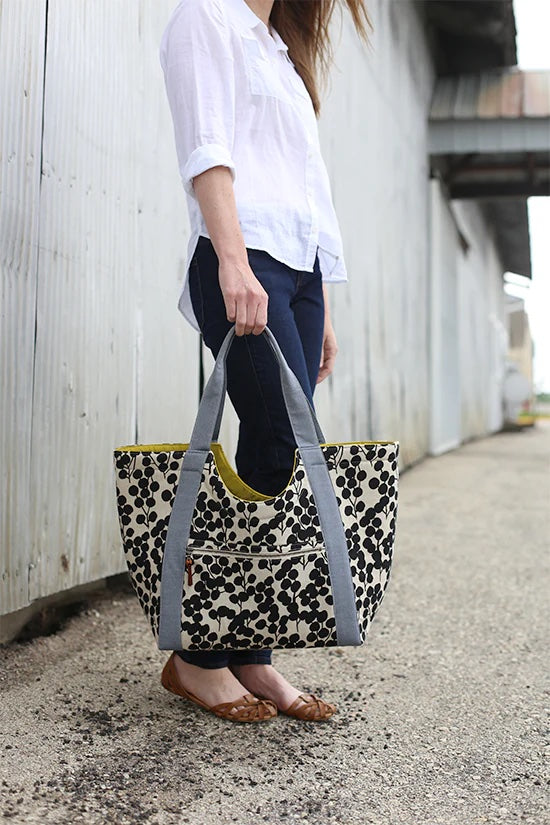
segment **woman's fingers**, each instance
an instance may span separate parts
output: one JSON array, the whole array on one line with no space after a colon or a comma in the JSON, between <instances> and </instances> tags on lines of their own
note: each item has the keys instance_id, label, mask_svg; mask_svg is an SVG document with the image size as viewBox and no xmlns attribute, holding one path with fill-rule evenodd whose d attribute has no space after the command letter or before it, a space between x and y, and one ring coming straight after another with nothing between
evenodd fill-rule
<instances>
[{"instance_id":1,"label":"woman's fingers","mask_svg":"<svg viewBox=\"0 0 550 825\"><path fill-rule=\"evenodd\" d=\"M224 295L224 301L226 309L227 318L231 323L235 323L236 317L236 303L234 299L231 299Z\"/></svg>"},{"instance_id":2,"label":"woman's fingers","mask_svg":"<svg viewBox=\"0 0 550 825\"><path fill-rule=\"evenodd\" d=\"M316 383L318 384L327 378L333 371L334 367L335 357L331 359L327 360L322 363Z\"/></svg>"},{"instance_id":3,"label":"woman's fingers","mask_svg":"<svg viewBox=\"0 0 550 825\"><path fill-rule=\"evenodd\" d=\"M323 364L321 367L317 378L316 383L317 384L321 383L327 376L328 378L329 373L323 362Z\"/></svg>"},{"instance_id":4,"label":"woman's fingers","mask_svg":"<svg viewBox=\"0 0 550 825\"><path fill-rule=\"evenodd\" d=\"M331 325L326 328L323 342L322 355L319 373L316 383L318 384L321 382L333 372L335 362L338 349L336 338L334 331Z\"/></svg>"},{"instance_id":5,"label":"woman's fingers","mask_svg":"<svg viewBox=\"0 0 550 825\"><path fill-rule=\"evenodd\" d=\"M247 316L250 322L246 327L245 334L261 335L267 324L267 296L266 294L265 299L262 297L254 302L249 303Z\"/></svg>"},{"instance_id":6,"label":"woman's fingers","mask_svg":"<svg viewBox=\"0 0 550 825\"><path fill-rule=\"evenodd\" d=\"M248 287L246 296L247 310L247 322L245 328L245 335L251 334L255 327L257 314L258 300L253 287Z\"/></svg>"},{"instance_id":7,"label":"woman's fingers","mask_svg":"<svg viewBox=\"0 0 550 825\"><path fill-rule=\"evenodd\" d=\"M255 286L246 290L244 294L240 296L237 302L237 308L236 335L247 335L252 333L256 335L261 334L267 325L267 312L268 296L258 283L259 289Z\"/></svg>"},{"instance_id":8,"label":"woman's fingers","mask_svg":"<svg viewBox=\"0 0 550 825\"><path fill-rule=\"evenodd\" d=\"M259 300L256 296L250 295L246 295L237 300L236 307L236 336L247 335L252 333L258 335L264 330L267 324L267 296Z\"/></svg>"},{"instance_id":9,"label":"woman's fingers","mask_svg":"<svg viewBox=\"0 0 550 825\"><path fill-rule=\"evenodd\" d=\"M267 324L268 294L262 289L262 294L260 294L259 299L256 305L255 320L252 330L252 334L258 335L262 333Z\"/></svg>"},{"instance_id":10,"label":"woman's fingers","mask_svg":"<svg viewBox=\"0 0 550 825\"><path fill-rule=\"evenodd\" d=\"M239 296L236 303L235 331L237 336L241 336L246 333L247 323L247 318L248 310L246 298L243 296Z\"/></svg>"}]
</instances>

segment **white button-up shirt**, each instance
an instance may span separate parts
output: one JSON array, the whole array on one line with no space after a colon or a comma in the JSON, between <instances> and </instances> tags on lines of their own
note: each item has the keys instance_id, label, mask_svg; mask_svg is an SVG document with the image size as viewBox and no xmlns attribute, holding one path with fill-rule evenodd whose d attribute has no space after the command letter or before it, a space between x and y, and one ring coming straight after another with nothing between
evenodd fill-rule
<instances>
[{"instance_id":1,"label":"white button-up shirt","mask_svg":"<svg viewBox=\"0 0 550 825\"><path fill-rule=\"evenodd\" d=\"M276 259L297 270L312 271L318 251L323 281L347 281L340 230L334 208L328 174L321 153L317 123L310 95L288 55L288 48L276 31L271 31L243 0L180 0L170 17L160 41L159 55L173 122L179 169L187 199L191 231L188 248L186 274L177 307L198 330L189 295L188 269L199 235L209 236L193 187L193 177L219 164L230 168L242 234L247 247L264 250Z\"/></svg>"}]
</instances>

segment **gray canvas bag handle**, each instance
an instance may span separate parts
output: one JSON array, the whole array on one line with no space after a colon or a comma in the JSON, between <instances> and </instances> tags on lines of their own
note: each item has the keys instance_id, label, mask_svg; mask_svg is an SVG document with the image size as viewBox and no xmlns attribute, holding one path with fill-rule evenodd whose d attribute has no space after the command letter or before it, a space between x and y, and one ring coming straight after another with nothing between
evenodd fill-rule
<instances>
[{"instance_id":1,"label":"gray canvas bag handle","mask_svg":"<svg viewBox=\"0 0 550 825\"><path fill-rule=\"evenodd\" d=\"M216 442L219 436L226 395L226 370L225 367L221 373L223 384L221 389L216 381L215 389L212 387L212 392L216 394L220 393L221 402L216 422L212 436L212 441ZM305 393L304 397L310 409L316 431L317 443L327 443L314 411ZM276 340L268 328L266 326L266 336L269 343L278 362L281 363L271 340L272 338L278 348ZM226 361L231 340L224 354L224 361ZM289 368L281 352L285 366Z\"/></svg>"},{"instance_id":2,"label":"gray canvas bag handle","mask_svg":"<svg viewBox=\"0 0 550 825\"><path fill-rule=\"evenodd\" d=\"M226 392L226 358L236 332L234 325L226 335L216 359L212 373L203 393L188 449L184 453L179 481L169 521L161 574L161 596L158 647L163 650L181 650L181 610L186 554L193 514L204 467L214 434L218 435ZM266 337L276 357L279 366L284 399L295 439L314 498L326 549L332 590L338 645L361 645L347 543L335 493L320 445L324 438L313 410L298 380L288 365L273 334L267 327L262 334Z\"/></svg>"}]
</instances>

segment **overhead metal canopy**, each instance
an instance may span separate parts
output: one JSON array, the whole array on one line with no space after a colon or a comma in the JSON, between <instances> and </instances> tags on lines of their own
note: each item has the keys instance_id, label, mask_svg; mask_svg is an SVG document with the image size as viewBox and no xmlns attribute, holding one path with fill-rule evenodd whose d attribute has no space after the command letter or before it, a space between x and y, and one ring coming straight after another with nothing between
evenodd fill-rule
<instances>
[{"instance_id":1,"label":"overhead metal canopy","mask_svg":"<svg viewBox=\"0 0 550 825\"><path fill-rule=\"evenodd\" d=\"M550 195L550 72L526 72L510 69L495 72L440 78L437 82L431 106L429 126L429 143L432 166L440 172L453 198L477 198L482 197Z\"/></svg>"},{"instance_id":2,"label":"overhead metal canopy","mask_svg":"<svg viewBox=\"0 0 550 825\"><path fill-rule=\"evenodd\" d=\"M525 72L514 69L438 78L430 110L429 139L431 170L444 181L451 198L481 200L495 229L504 266L510 271L531 277L531 264L527 207L527 196L550 196L550 72Z\"/></svg>"},{"instance_id":3,"label":"overhead metal canopy","mask_svg":"<svg viewBox=\"0 0 550 825\"><path fill-rule=\"evenodd\" d=\"M532 270L527 200L522 198L502 198L500 199L481 201L482 206L487 216L495 228L496 241L505 270L532 278Z\"/></svg>"},{"instance_id":4,"label":"overhead metal canopy","mask_svg":"<svg viewBox=\"0 0 550 825\"><path fill-rule=\"evenodd\" d=\"M531 262L527 200L528 195L550 195L550 72L521 72L515 67L517 62L515 17L512 0L424 0L422 7L428 30L438 76L431 107L429 133L431 173L443 180L451 198L477 199L494 228L502 264L506 270L531 277Z\"/></svg>"},{"instance_id":5,"label":"overhead metal canopy","mask_svg":"<svg viewBox=\"0 0 550 825\"><path fill-rule=\"evenodd\" d=\"M429 128L429 144L432 163L444 179L453 198L512 196L550 195L550 72L524 72L513 68L501 71L441 78L437 82L431 106Z\"/></svg>"},{"instance_id":6,"label":"overhead metal canopy","mask_svg":"<svg viewBox=\"0 0 550 825\"><path fill-rule=\"evenodd\" d=\"M422 8L431 36L436 67L439 75L454 74L462 72L476 72L495 67L513 66L517 63L515 18L512 0L424 0Z\"/></svg>"}]
</instances>

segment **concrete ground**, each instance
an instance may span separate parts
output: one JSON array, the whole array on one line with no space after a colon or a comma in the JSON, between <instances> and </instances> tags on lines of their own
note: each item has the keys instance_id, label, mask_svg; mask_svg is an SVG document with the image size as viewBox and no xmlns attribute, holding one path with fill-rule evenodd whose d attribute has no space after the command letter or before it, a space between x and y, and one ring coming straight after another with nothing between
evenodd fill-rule
<instances>
[{"instance_id":1,"label":"concrete ground","mask_svg":"<svg viewBox=\"0 0 550 825\"><path fill-rule=\"evenodd\" d=\"M489 437L425 462L402 475L394 569L385 599L365 647L275 654L277 664L296 684L337 701L340 712L327 724L304 723L283 716L262 725L238 725L219 720L161 689L159 671L167 655L158 651L133 594L115 593L93 602L56 634L0 649L0 820L10 823L181 825L296 823L303 825L464 825L550 822L546 782L543 775L545 667L546 661L550 482L550 422L541 422L533 429Z\"/></svg>"}]
</instances>

